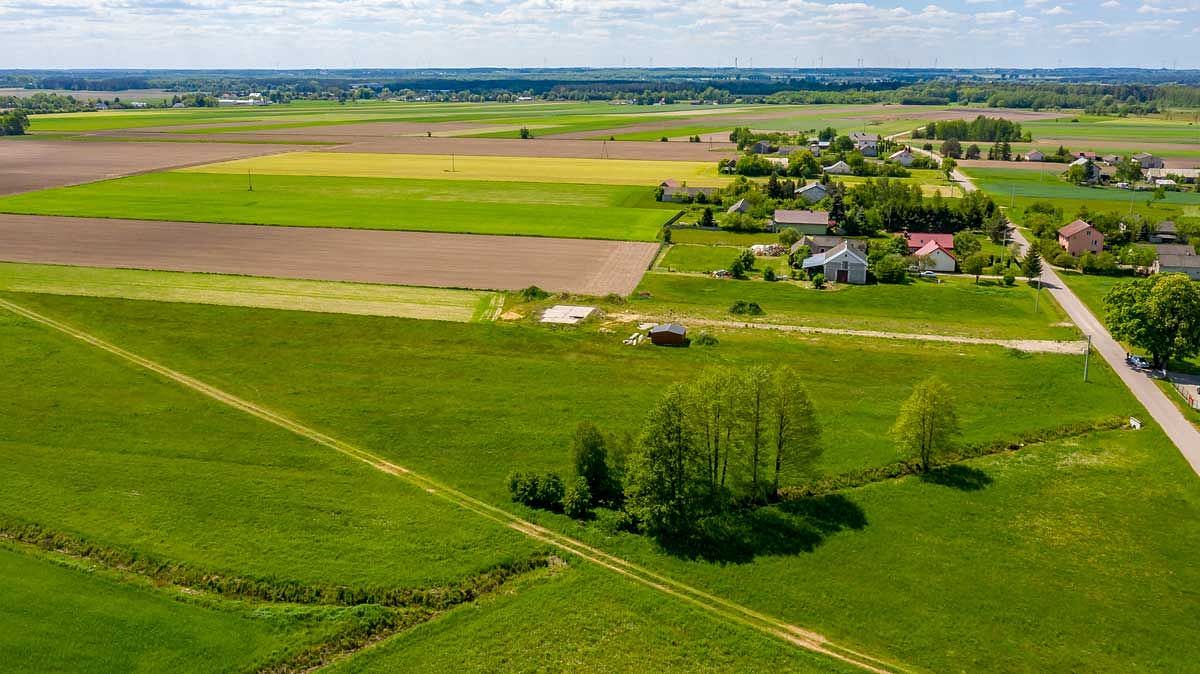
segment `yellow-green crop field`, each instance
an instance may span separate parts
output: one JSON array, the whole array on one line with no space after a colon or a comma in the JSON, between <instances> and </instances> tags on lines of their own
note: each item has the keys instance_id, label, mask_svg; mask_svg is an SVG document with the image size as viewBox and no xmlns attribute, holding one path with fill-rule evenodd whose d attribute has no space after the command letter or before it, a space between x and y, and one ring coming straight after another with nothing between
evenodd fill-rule
<instances>
[{"instance_id":1,"label":"yellow-green crop field","mask_svg":"<svg viewBox=\"0 0 1200 674\"><path fill-rule=\"evenodd\" d=\"M548 157L463 156L303 151L209 164L181 170L196 173L245 174L249 172L258 174L455 180L598 184L617 185L655 185L667 179L683 180L692 186L720 186L730 182L730 178L716 173L716 162L601 159Z\"/></svg>"},{"instance_id":2,"label":"yellow-green crop field","mask_svg":"<svg viewBox=\"0 0 1200 674\"><path fill-rule=\"evenodd\" d=\"M503 304L502 295L493 292L419 287L156 271L0 263L0 290L5 291L248 307L463 322L493 319Z\"/></svg>"}]
</instances>

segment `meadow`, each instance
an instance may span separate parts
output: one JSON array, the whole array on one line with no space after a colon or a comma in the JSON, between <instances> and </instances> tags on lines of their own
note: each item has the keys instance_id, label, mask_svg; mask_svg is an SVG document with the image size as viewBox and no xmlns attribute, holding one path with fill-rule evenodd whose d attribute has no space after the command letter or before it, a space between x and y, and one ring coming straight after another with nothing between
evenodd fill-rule
<instances>
[{"instance_id":1,"label":"meadow","mask_svg":"<svg viewBox=\"0 0 1200 674\"><path fill-rule=\"evenodd\" d=\"M0 212L53 215L300 226L311 226L652 241L672 214L673 206L655 202L652 187L445 180L410 180L289 175L253 175L253 191L249 191L246 174L203 173L171 171L0 197Z\"/></svg>"},{"instance_id":2,"label":"meadow","mask_svg":"<svg viewBox=\"0 0 1200 674\"><path fill-rule=\"evenodd\" d=\"M1200 126L1195 118L1191 116L1168 120L1161 117L1116 117L1078 115L1048 120L1032 120L1022 122L1022 129L1030 132L1035 140L1072 140L1118 141L1127 143L1132 139L1152 143L1200 144Z\"/></svg>"},{"instance_id":3,"label":"meadow","mask_svg":"<svg viewBox=\"0 0 1200 674\"><path fill-rule=\"evenodd\" d=\"M882 284L863 286L842 285L822 292L785 281L770 283L758 279L734 280L651 272L644 277L627 310L650 315L747 320L728 313L728 308L737 300L759 303L766 314L750 318L755 322L921 334L941 334L1008 339L1079 339L1075 328L1061 326L1067 317L1045 292L1035 312L1034 290L1023 283L1008 288L989 280L976 285L971 277L941 277L941 284L922 280L898 285ZM642 299L638 293L649 293L649 299Z\"/></svg>"},{"instance_id":4,"label":"meadow","mask_svg":"<svg viewBox=\"0 0 1200 674\"><path fill-rule=\"evenodd\" d=\"M718 186L729 183L732 178L717 174L716 162L532 157L413 155L384 153L336 152L292 152L249 159L214 163L180 170L184 172L208 174L261 174L299 176L332 176L370 178L401 178L452 181L492 181L538 183L561 183L568 178L573 183L596 185L632 185L653 187L668 179L684 181L693 186Z\"/></svg>"},{"instance_id":5,"label":"meadow","mask_svg":"<svg viewBox=\"0 0 1200 674\"><path fill-rule=\"evenodd\" d=\"M657 266L665 270L682 272L705 273L721 269L728 269L735 258L743 252L744 248L732 246L709 246L682 244L671 245L667 253L662 257ZM753 270L760 273L768 267L785 276L789 273L786 255L778 257L756 257Z\"/></svg>"},{"instance_id":6,"label":"meadow","mask_svg":"<svg viewBox=\"0 0 1200 674\"><path fill-rule=\"evenodd\" d=\"M824 337L799 338L745 331L719 332L719 346L678 350L623 347L612 334L514 324L440 324L410 320L5 292L7 297L432 475L464 491L511 508L502 482L509 469L567 471L569 438L580 418L592 418L612 433L635 432L646 407L666 385L711 364L788 363L804 374L824 429L820 472L847 470L896 458L883 438L912 383L936 373L953 384L966 442L1018 436L1026 431L1128 413L1138 407L1105 365L1093 363L1091 383L1082 384L1077 357L1019 354L997 348ZM722 564L668 554L648 539L519 508L522 514L719 594L828 635L838 642L918 668L1034 668L1127 671L1132 659L1143 669L1178 670L1198 656L1187 634L1195 609L1180 589L1200 580L1188 561L1200 538L1200 489L1168 442L1152 427L1087 435L975 460L945 476L888 480L802 506L764 509L752 556ZM520 664L525 654L544 654L548 662L597 662L577 650L602 638L620 653L646 649L661 669L690 669L707 654L735 669L741 652L788 669L811 668L726 626L715 634L689 624L697 614L645 594L572 567L539 585L465 606L363 653L342 666L365 669L403 662L438 664L457 657L486 669ZM91 385L59 388L37 371L19 379L47 384L63 417L83 418L117 394ZM7 356L25 369L81 371L69 352L88 347L65 343L53 358L30 358L27 335L17 333ZM108 434L94 429L29 428L40 437L61 432L102 439L136 424L164 424L162 413L121 414ZM102 383L127 392L123 377L146 378L115 366L94 372ZM354 501L338 490L348 507L378 490L355 474ZM311 487L280 490L273 475L261 481L279 498L294 492L312 500ZM444 536L474 525L460 514L454 524L434 522ZM1055 615L1055 630L1035 629L1029 616ZM61 491L31 500L53 510L62 504ZM496 662L500 643L512 644L514 661ZM255 421L256 446L277 444ZM180 402L155 390L152 401L175 408ZM297 459L259 451L298 471ZM331 543L358 529L344 526L328 534ZM90 479L47 470L46 480ZM356 539L342 554L369 554ZM1157 607L1152 616L1129 609L1147 602ZM218 473L206 485L210 490L232 478ZM486 418L486 433L461 432ZM127 499L132 486L118 483L112 490ZM188 410L197 434L208 424ZM327 483L333 471L311 459ZM375 560L358 573L377 573ZM181 481L158 478L177 491Z\"/></svg>"},{"instance_id":7,"label":"meadow","mask_svg":"<svg viewBox=\"0 0 1200 674\"><path fill-rule=\"evenodd\" d=\"M155 301L193 303L394 317L463 322L493 319L503 301L499 293L481 291L224 275L28 264L0 263L0 291L104 297Z\"/></svg>"}]
</instances>

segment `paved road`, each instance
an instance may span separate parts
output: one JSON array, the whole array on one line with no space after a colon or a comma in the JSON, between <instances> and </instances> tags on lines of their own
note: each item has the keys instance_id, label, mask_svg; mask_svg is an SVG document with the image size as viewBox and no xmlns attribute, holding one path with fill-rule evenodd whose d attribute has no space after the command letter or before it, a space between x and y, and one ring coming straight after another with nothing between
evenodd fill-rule
<instances>
[{"instance_id":1,"label":"paved road","mask_svg":"<svg viewBox=\"0 0 1200 674\"><path fill-rule=\"evenodd\" d=\"M1125 362L1126 351L1110 334L1106 328L1048 265L1045 265L1041 278L1045 287L1085 335L1091 335L1095 349L1108 363L1174 443L1196 473L1200 476L1200 432L1158 386L1156 382L1144 374L1130 368ZM977 189L967 176L956 170L951 175L968 193ZM1021 231L1014 228L1014 238L1024 251L1029 245Z\"/></svg>"}]
</instances>

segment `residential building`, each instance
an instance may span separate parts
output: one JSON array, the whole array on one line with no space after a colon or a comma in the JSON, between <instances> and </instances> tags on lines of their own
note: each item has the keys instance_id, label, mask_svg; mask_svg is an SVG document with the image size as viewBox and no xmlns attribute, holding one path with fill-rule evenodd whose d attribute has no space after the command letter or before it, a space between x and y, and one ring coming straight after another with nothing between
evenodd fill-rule
<instances>
[{"instance_id":1,"label":"residential building","mask_svg":"<svg viewBox=\"0 0 1200 674\"><path fill-rule=\"evenodd\" d=\"M914 253L921 270L949 273L954 272L957 267L957 259L950 251L940 245L937 241L931 240Z\"/></svg>"},{"instance_id":2,"label":"residential building","mask_svg":"<svg viewBox=\"0 0 1200 674\"><path fill-rule=\"evenodd\" d=\"M1146 177L1153 180L1173 178L1178 180L1176 182L1195 183L1200 176L1200 169L1194 168L1153 168L1146 171Z\"/></svg>"},{"instance_id":3,"label":"residential building","mask_svg":"<svg viewBox=\"0 0 1200 674\"><path fill-rule=\"evenodd\" d=\"M1089 252L1094 254L1102 251L1104 244L1104 234L1083 220L1077 220L1059 229L1058 234L1058 239L1060 247L1071 255L1078 256Z\"/></svg>"},{"instance_id":4,"label":"residential building","mask_svg":"<svg viewBox=\"0 0 1200 674\"><path fill-rule=\"evenodd\" d=\"M769 154L774 150L768 141L763 140L755 143L747 148L750 153L757 154Z\"/></svg>"},{"instance_id":5,"label":"residential building","mask_svg":"<svg viewBox=\"0 0 1200 674\"><path fill-rule=\"evenodd\" d=\"M888 156L888 159L897 163L905 167L911 166L914 157L911 151L906 147Z\"/></svg>"},{"instance_id":6,"label":"residential building","mask_svg":"<svg viewBox=\"0 0 1200 674\"><path fill-rule=\"evenodd\" d=\"M819 183L811 183L795 190L795 195L802 198L809 203L815 203L821 201L828 193L826 187Z\"/></svg>"},{"instance_id":7,"label":"residential building","mask_svg":"<svg viewBox=\"0 0 1200 674\"><path fill-rule=\"evenodd\" d=\"M1141 153L1137 153L1131 156L1131 159L1139 163L1143 169L1147 169L1164 168L1165 165L1162 159L1152 154L1143 152Z\"/></svg>"},{"instance_id":8,"label":"residential building","mask_svg":"<svg viewBox=\"0 0 1200 674\"><path fill-rule=\"evenodd\" d=\"M1186 238L1181 239L1174 221L1168 220L1157 224L1149 236L1150 243L1155 244L1174 244L1181 240L1186 240Z\"/></svg>"},{"instance_id":9,"label":"residential building","mask_svg":"<svg viewBox=\"0 0 1200 674\"><path fill-rule=\"evenodd\" d=\"M849 239L835 235L804 235L792 245L790 252L794 254L803 247L807 246L811 255L823 254L844 243L854 248L864 256L867 252L867 242L862 239Z\"/></svg>"},{"instance_id":10,"label":"residential building","mask_svg":"<svg viewBox=\"0 0 1200 674\"><path fill-rule=\"evenodd\" d=\"M773 213L772 224L776 231L786 228L794 229L801 234L822 235L827 233L830 226L829 213L825 211L815 211L778 209Z\"/></svg>"},{"instance_id":11,"label":"residential building","mask_svg":"<svg viewBox=\"0 0 1200 674\"><path fill-rule=\"evenodd\" d=\"M1026 160L1031 161L1041 162L1045 160L1045 154L1039 150L1034 149L1026 154Z\"/></svg>"},{"instance_id":12,"label":"residential building","mask_svg":"<svg viewBox=\"0 0 1200 674\"><path fill-rule=\"evenodd\" d=\"M829 174L840 175L851 175L853 171L852 167L844 161L840 160L839 161L829 166L825 167L824 171Z\"/></svg>"},{"instance_id":13,"label":"residential building","mask_svg":"<svg viewBox=\"0 0 1200 674\"><path fill-rule=\"evenodd\" d=\"M1152 273L1180 273L1188 275L1192 280L1200 281L1200 256L1196 255L1194 249L1190 246L1177 246L1172 246L1176 251L1167 253L1159 250L1158 257L1151 267ZM1165 245L1157 248L1165 248Z\"/></svg>"},{"instance_id":14,"label":"residential building","mask_svg":"<svg viewBox=\"0 0 1200 674\"><path fill-rule=\"evenodd\" d=\"M711 197L716 188L704 187L687 187L681 182L673 179L669 179L659 183L663 193L659 201L666 202L689 202L696 201L701 194L706 198Z\"/></svg>"},{"instance_id":15,"label":"residential building","mask_svg":"<svg viewBox=\"0 0 1200 674\"><path fill-rule=\"evenodd\" d=\"M953 234L916 232L905 234L909 253L913 254L931 242L935 243L944 250L953 251L954 247Z\"/></svg>"},{"instance_id":16,"label":"residential building","mask_svg":"<svg viewBox=\"0 0 1200 674\"><path fill-rule=\"evenodd\" d=\"M877 134L873 134L862 132L851 132L849 135L851 141L854 142L855 148L865 156L877 157L879 137Z\"/></svg>"},{"instance_id":17,"label":"residential building","mask_svg":"<svg viewBox=\"0 0 1200 674\"><path fill-rule=\"evenodd\" d=\"M1095 183L1101 180L1102 174L1099 166L1093 161L1086 157L1080 157L1070 163L1068 167L1080 166L1084 168L1085 174L1085 180L1090 183Z\"/></svg>"},{"instance_id":18,"label":"residential building","mask_svg":"<svg viewBox=\"0 0 1200 674\"><path fill-rule=\"evenodd\" d=\"M844 242L827 252L810 256L802 262L802 268L810 274L822 273L828 281L861 285L866 283L868 263L866 257Z\"/></svg>"}]
</instances>

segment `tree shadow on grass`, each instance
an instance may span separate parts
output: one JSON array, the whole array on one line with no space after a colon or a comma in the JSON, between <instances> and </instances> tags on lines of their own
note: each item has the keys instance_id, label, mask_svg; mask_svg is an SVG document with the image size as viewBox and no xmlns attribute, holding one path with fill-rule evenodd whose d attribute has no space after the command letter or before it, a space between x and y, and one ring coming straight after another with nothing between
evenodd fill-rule
<instances>
[{"instance_id":1,"label":"tree shadow on grass","mask_svg":"<svg viewBox=\"0 0 1200 674\"><path fill-rule=\"evenodd\" d=\"M955 464L934 469L921 475L920 479L925 482L939 485L963 491L980 491L993 483L992 478L983 471L976 468L959 464Z\"/></svg>"},{"instance_id":2,"label":"tree shadow on grass","mask_svg":"<svg viewBox=\"0 0 1200 674\"><path fill-rule=\"evenodd\" d=\"M790 555L814 551L828 535L847 529L860 530L867 525L866 513L856 504L840 493L787 502L765 507L721 513L700 519L691 532L677 537L659 539L661 546L672 555L721 563L748 563L761 555Z\"/></svg>"}]
</instances>

